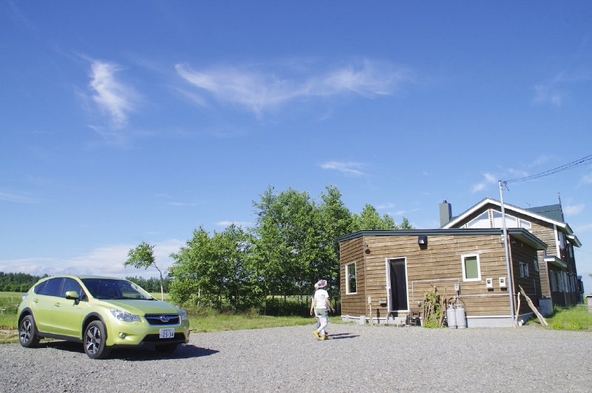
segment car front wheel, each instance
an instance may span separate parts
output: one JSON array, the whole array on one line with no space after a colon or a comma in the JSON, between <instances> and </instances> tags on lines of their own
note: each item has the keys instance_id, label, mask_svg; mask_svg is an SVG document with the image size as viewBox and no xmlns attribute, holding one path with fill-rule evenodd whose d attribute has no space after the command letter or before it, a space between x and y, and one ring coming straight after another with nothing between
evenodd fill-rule
<instances>
[{"instance_id":1,"label":"car front wheel","mask_svg":"<svg viewBox=\"0 0 592 393\"><path fill-rule=\"evenodd\" d=\"M19 325L19 340L20 344L24 347L33 348L37 346L40 340L40 339L37 335L34 318L31 314L24 316Z\"/></svg>"},{"instance_id":2,"label":"car front wheel","mask_svg":"<svg viewBox=\"0 0 592 393\"><path fill-rule=\"evenodd\" d=\"M84 334L84 348L85 352L89 358L95 359L106 358L111 350L106 345L106 334L104 324L100 321L96 320L89 323L86 328Z\"/></svg>"}]
</instances>

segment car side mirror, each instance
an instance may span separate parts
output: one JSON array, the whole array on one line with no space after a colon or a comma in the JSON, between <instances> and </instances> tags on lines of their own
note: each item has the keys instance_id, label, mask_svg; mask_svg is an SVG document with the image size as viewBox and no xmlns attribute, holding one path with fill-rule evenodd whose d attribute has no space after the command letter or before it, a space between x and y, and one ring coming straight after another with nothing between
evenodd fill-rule
<instances>
[{"instance_id":1,"label":"car side mirror","mask_svg":"<svg viewBox=\"0 0 592 393\"><path fill-rule=\"evenodd\" d=\"M66 299L75 300L77 305L80 300L79 295L76 291L66 291L65 295Z\"/></svg>"}]
</instances>

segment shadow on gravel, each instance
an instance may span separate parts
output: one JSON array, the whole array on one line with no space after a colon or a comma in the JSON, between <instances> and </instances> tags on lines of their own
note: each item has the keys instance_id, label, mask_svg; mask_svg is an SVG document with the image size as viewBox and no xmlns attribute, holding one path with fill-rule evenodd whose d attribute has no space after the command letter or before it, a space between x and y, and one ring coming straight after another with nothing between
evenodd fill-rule
<instances>
[{"instance_id":1,"label":"shadow on gravel","mask_svg":"<svg viewBox=\"0 0 592 393\"><path fill-rule=\"evenodd\" d=\"M148 361L172 359L173 360L194 358L213 355L219 352L219 351L206 348L201 348L190 344L186 344L178 347L176 351L170 354L158 352L152 348L114 349L111 353L110 358L114 358L131 361Z\"/></svg>"},{"instance_id":2,"label":"shadow on gravel","mask_svg":"<svg viewBox=\"0 0 592 393\"><path fill-rule=\"evenodd\" d=\"M200 348L190 344L185 344L178 347L174 353L161 353L157 351L152 347L124 348L114 348L106 360L115 359L133 361L148 361L170 359L184 359L208 356L218 353L220 351L204 348ZM39 348L54 348L63 351L79 353L86 357L82 344L68 341L52 341L48 342L43 342L39 344Z\"/></svg>"},{"instance_id":3,"label":"shadow on gravel","mask_svg":"<svg viewBox=\"0 0 592 393\"><path fill-rule=\"evenodd\" d=\"M346 339L350 339L355 338L360 336L358 334L346 333L332 333L329 335L329 339L331 340Z\"/></svg>"}]
</instances>

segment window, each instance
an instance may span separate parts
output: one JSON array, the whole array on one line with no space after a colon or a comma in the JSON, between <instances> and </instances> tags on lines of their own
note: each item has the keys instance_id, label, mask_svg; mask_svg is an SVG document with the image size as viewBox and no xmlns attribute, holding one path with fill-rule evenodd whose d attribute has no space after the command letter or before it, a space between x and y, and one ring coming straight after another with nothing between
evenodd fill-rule
<instances>
[{"instance_id":1,"label":"window","mask_svg":"<svg viewBox=\"0 0 592 393\"><path fill-rule=\"evenodd\" d=\"M523 262L519 262L519 267L520 277L529 277L529 267L527 263Z\"/></svg>"},{"instance_id":2,"label":"window","mask_svg":"<svg viewBox=\"0 0 592 393\"><path fill-rule=\"evenodd\" d=\"M535 271L539 272L539 269L538 260L535 258L533 262L534 268Z\"/></svg>"},{"instance_id":3,"label":"window","mask_svg":"<svg viewBox=\"0 0 592 393\"><path fill-rule=\"evenodd\" d=\"M357 287L356 268L356 264L357 263L354 262L347 264L345 268L346 272L346 294L353 294L357 293Z\"/></svg>"},{"instance_id":4,"label":"window","mask_svg":"<svg viewBox=\"0 0 592 393\"><path fill-rule=\"evenodd\" d=\"M478 255L465 255L461 257L462 261L463 279L465 281L477 281L481 279L480 274L480 268L479 259Z\"/></svg>"},{"instance_id":5,"label":"window","mask_svg":"<svg viewBox=\"0 0 592 393\"><path fill-rule=\"evenodd\" d=\"M503 217L501 213L501 212L496 211L492 211L493 221L493 227L496 228L502 228L503 226ZM505 215L506 228L514 228L518 227L518 225L517 218L513 216L506 214Z\"/></svg>"},{"instance_id":6,"label":"window","mask_svg":"<svg viewBox=\"0 0 592 393\"><path fill-rule=\"evenodd\" d=\"M529 230L531 230L531 223L529 221L523 220L521 218L520 223L520 227Z\"/></svg>"},{"instance_id":7,"label":"window","mask_svg":"<svg viewBox=\"0 0 592 393\"><path fill-rule=\"evenodd\" d=\"M491 226L489 218L489 211L486 211L474 219L470 221L467 225L468 228L490 228Z\"/></svg>"},{"instance_id":8,"label":"window","mask_svg":"<svg viewBox=\"0 0 592 393\"><path fill-rule=\"evenodd\" d=\"M63 279L61 278L53 278L48 280L46 285L44 287L40 288L40 292L37 292L38 294L52 296L60 296L60 290L62 283Z\"/></svg>"},{"instance_id":9,"label":"window","mask_svg":"<svg viewBox=\"0 0 592 393\"><path fill-rule=\"evenodd\" d=\"M557 281L556 272L552 270L549 272L550 280L551 292L556 292L558 288L557 287Z\"/></svg>"},{"instance_id":10,"label":"window","mask_svg":"<svg viewBox=\"0 0 592 393\"><path fill-rule=\"evenodd\" d=\"M84 292L81 287L79 283L73 279L69 278L65 278L64 281L61 292L64 297L67 291L75 291L78 295L80 299L84 296Z\"/></svg>"}]
</instances>

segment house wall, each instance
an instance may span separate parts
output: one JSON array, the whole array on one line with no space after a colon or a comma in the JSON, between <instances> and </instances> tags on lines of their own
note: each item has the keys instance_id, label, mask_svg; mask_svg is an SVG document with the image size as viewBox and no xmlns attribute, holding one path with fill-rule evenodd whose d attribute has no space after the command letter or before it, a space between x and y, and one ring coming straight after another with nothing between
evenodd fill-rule
<instances>
[{"instance_id":1,"label":"house wall","mask_svg":"<svg viewBox=\"0 0 592 393\"><path fill-rule=\"evenodd\" d=\"M514 238L511 242L511 254L515 292L520 292L520 287L522 287L535 306L539 306L539 299L542 297L540 279L540 268L537 272L538 264L536 257L538 251ZM520 298L520 310L516 312L519 314L526 314L533 313L525 298ZM526 263L528 267L528 277L521 277L520 272L520 262ZM516 300L515 307L518 307L518 303Z\"/></svg>"},{"instance_id":2,"label":"house wall","mask_svg":"<svg viewBox=\"0 0 592 393\"><path fill-rule=\"evenodd\" d=\"M577 271L575 257L573 250L570 255L568 241L564 241L564 248L558 246L557 236L565 236L553 224L547 221L537 219L530 215L519 214L516 210L507 213L517 218L526 220L531 223L531 233L548 245L547 250L542 250L538 251L538 260L540 276L540 282L541 296L552 298L554 305L563 306L570 306L581 302L582 298L577 284ZM569 285L565 291L552 291L549 270L562 269L557 266L548 265L544 260L545 256L555 256L567 265L564 270L568 278ZM455 227L461 227L480 215L485 211L489 209L499 210L499 206L488 203L478 210L468 215L461 221L455 224Z\"/></svg>"},{"instance_id":3,"label":"house wall","mask_svg":"<svg viewBox=\"0 0 592 393\"><path fill-rule=\"evenodd\" d=\"M537 220L530 219L532 226L532 233L548 245L547 251L539 251L538 259L541 275L541 288L543 296L552 298L554 305L565 307L575 305L581 301L578 289L575 285L575 279L577 272L574 254L569 252L569 246L566 239L563 243L563 247L557 242L557 236L564 236L564 233L558 233L557 229L548 223ZM568 277L569 285L562 291L552 290L551 281L549 276L551 271L556 271L563 270ZM555 266L548 266L544 259L545 256L555 256L566 264L566 268L562 269Z\"/></svg>"},{"instance_id":4,"label":"house wall","mask_svg":"<svg viewBox=\"0 0 592 393\"><path fill-rule=\"evenodd\" d=\"M340 244L340 285L341 313L354 316L366 315L365 302L365 264L364 255L363 238L359 237ZM346 294L346 265L352 262L356 262L357 288L357 294Z\"/></svg>"},{"instance_id":5,"label":"house wall","mask_svg":"<svg viewBox=\"0 0 592 393\"><path fill-rule=\"evenodd\" d=\"M505 251L499 235L464 235L429 235L427 248L421 250L417 243L417 236L364 236L341 243L341 286L342 314L347 316L386 317L389 313L388 307L382 304L388 300L388 277L386 261L391 258L406 258L409 309L392 316L403 316L398 314L423 314L423 303L426 292L436 289L443 296L449 299L457 295L453 283L458 282L460 286L460 300L464 304L469 324L472 318L481 319L510 316L509 290L499 287L499 277L507 277ZM461 256L466 254L478 254L480 262L481 276L480 281L463 281L462 262ZM345 294L345 264L354 261L358 262L358 293L354 295ZM519 272L518 261L524 259L533 262L537 256L534 248L517 245L512 251L516 255L512 260L515 272ZM527 293L541 292L539 288L529 280L514 280L522 284ZM492 289L486 289L485 278L492 278L494 285ZM531 273L535 270L531 263ZM365 254L366 244L369 251ZM371 304L367 303L370 296Z\"/></svg>"}]
</instances>

